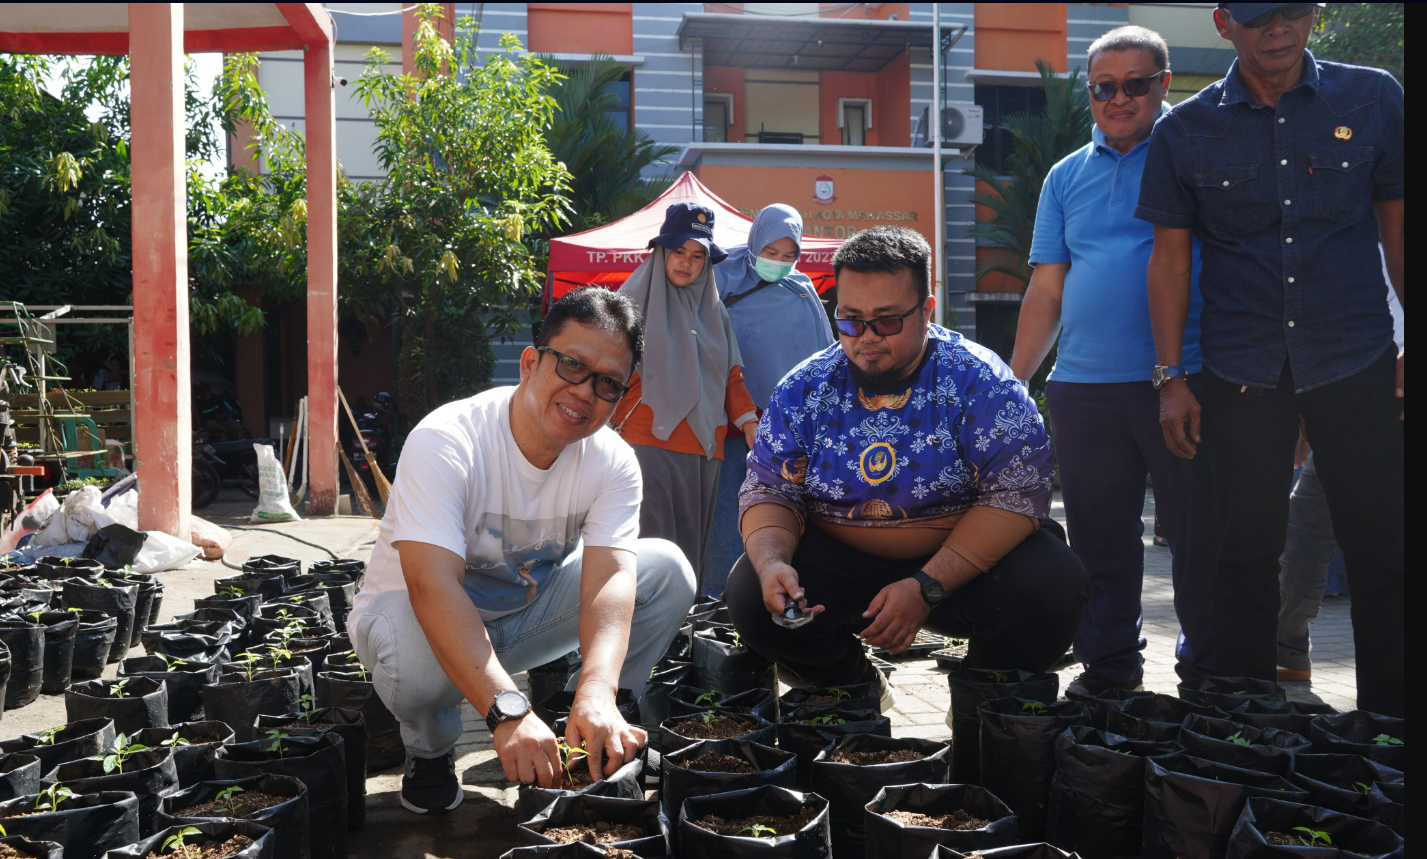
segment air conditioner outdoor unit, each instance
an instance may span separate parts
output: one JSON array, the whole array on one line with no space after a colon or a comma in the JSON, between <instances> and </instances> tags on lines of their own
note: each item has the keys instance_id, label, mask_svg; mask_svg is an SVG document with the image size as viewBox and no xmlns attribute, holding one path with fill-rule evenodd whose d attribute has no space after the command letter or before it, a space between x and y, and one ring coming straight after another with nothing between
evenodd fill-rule
<instances>
[{"instance_id":1,"label":"air conditioner outdoor unit","mask_svg":"<svg viewBox=\"0 0 1427 859\"><path fill-rule=\"evenodd\" d=\"M983 143L983 108L972 103L948 103L942 109L941 137L943 145L969 147Z\"/></svg>"}]
</instances>

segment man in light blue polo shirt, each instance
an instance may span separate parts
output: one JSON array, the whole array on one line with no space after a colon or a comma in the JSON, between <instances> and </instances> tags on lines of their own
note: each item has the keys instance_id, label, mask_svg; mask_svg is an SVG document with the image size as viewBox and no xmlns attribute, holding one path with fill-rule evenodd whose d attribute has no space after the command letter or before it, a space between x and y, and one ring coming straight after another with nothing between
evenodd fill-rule
<instances>
[{"instance_id":1,"label":"man in light blue polo shirt","mask_svg":"<svg viewBox=\"0 0 1427 859\"><path fill-rule=\"evenodd\" d=\"M1111 688L1136 689L1142 682L1141 592L1144 569L1143 518L1147 476L1153 478L1156 512L1171 549L1175 604L1181 628L1176 654L1181 677L1212 673L1208 582L1200 555L1213 542L1193 539L1197 463L1175 457L1165 447L1158 417L1157 385L1151 379L1156 363L1146 289L1146 268L1153 243L1153 228L1134 217L1149 135L1162 112L1170 81L1167 45L1157 33L1134 25L1111 30L1089 46L1087 77L1095 126L1090 143L1052 167L1041 194L1030 261L1036 267L1022 305L1011 369L1019 379L1030 379L1059 336L1059 351L1045 390L1071 546L1090 573L1093 591L1076 636L1073 653L1086 669L1066 690L1098 695ZM1182 360L1192 386L1198 384L1198 246L1193 257L1193 297Z\"/></svg>"}]
</instances>

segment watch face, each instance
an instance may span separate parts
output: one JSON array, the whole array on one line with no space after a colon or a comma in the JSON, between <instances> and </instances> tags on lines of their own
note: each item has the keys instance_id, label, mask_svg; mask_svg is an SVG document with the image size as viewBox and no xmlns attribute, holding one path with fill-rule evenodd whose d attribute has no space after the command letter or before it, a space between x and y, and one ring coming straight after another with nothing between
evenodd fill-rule
<instances>
[{"instance_id":1,"label":"watch face","mask_svg":"<svg viewBox=\"0 0 1427 859\"><path fill-rule=\"evenodd\" d=\"M496 711L505 717L517 717L522 715L530 708L525 696L517 691L509 690L501 693L495 698L494 705Z\"/></svg>"}]
</instances>

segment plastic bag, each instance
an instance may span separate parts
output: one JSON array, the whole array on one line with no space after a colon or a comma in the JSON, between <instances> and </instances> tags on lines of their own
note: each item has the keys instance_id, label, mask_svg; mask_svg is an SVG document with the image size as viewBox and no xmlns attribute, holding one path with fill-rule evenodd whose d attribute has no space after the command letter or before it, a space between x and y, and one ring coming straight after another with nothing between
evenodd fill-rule
<instances>
[{"instance_id":1,"label":"plastic bag","mask_svg":"<svg viewBox=\"0 0 1427 859\"><path fill-rule=\"evenodd\" d=\"M155 818L160 798L179 789L177 772L171 748L161 746L137 752L126 761L122 770L106 771L103 762L92 758L68 762L57 767L44 777L44 785L61 783L78 794L91 794L106 791L130 791L138 798L139 826L140 836L144 838L156 830Z\"/></svg>"},{"instance_id":2,"label":"plastic bag","mask_svg":"<svg viewBox=\"0 0 1427 859\"><path fill-rule=\"evenodd\" d=\"M1387 826L1400 835L1405 835L1405 785L1401 783L1374 783L1369 794L1370 818Z\"/></svg>"},{"instance_id":3,"label":"plastic bag","mask_svg":"<svg viewBox=\"0 0 1427 859\"><path fill-rule=\"evenodd\" d=\"M276 728L296 736L316 736L330 731L342 736L348 795L348 830L353 831L361 828L365 821L367 758L366 754L367 738L364 714L357 710L329 707L300 713L292 713L279 716L259 715L254 727L259 735L265 735L270 730ZM314 723L325 727L306 727Z\"/></svg>"},{"instance_id":4,"label":"plastic bag","mask_svg":"<svg viewBox=\"0 0 1427 859\"><path fill-rule=\"evenodd\" d=\"M97 560L109 569L120 569L131 564L147 539L146 532L133 530L121 524L116 523L103 526L89 539L82 556L86 558Z\"/></svg>"},{"instance_id":5,"label":"plastic bag","mask_svg":"<svg viewBox=\"0 0 1427 859\"><path fill-rule=\"evenodd\" d=\"M1228 719L1261 728L1274 728L1291 731L1305 737L1309 736L1312 719L1317 715L1334 714L1338 712L1331 706L1323 703L1292 701L1274 701L1265 699L1251 698L1238 707L1228 711Z\"/></svg>"},{"instance_id":6,"label":"plastic bag","mask_svg":"<svg viewBox=\"0 0 1427 859\"><path fill-rule=\"evenodd\" d=\"M1054 674L1037 674L1020 670L995 670L964 667L948 675L951 697L951 724L953 733L951 781L957 783L980 784L980 739L978 706L989 700L1013 696L1049 703L1056 701L1060 678Z\"/></svg>"},{"instance_id":7,"label":"plastic bag","mask_svg":"<svg viewBox=\"0 0 1427 859\"><path fill-rule=\"evenodd\" d=\"M265 859L272 856L277 840L276 835L269 827L245 820L214 820L190 824L182 824L159 830L152 835L136 843L108 853L105 859L140 859L160 852L168 839L189 828L198 829L198 834L188 834L186 844L198 848L220 844L237 835L241 835L250 839L251 843L238 852L224 855L233 859ZM175 850L172 855L179 855L179 851Z\"/></svg>"},{"instance_id":8,"label":"plastic bag","mask_svg":"<svg viewBox=\"0 0 1427 859\"><path fill-rule=\"evenodd\" d=\"M698 742L677 751L668 752L663 756L660 795L663 812L671 827L671 841L677 837L677 825L685 799L756 787L767 784L788 788L793 788L796 772L796 756L791 752L744 740L710 740ZM756 768L752 773L729 773L688 769L688 762L708 753L723 754L742 759Z\"/></svg>"},{"instance_id":9,"label":"plastic bag","mask_svg":"<svg viewBox=\"0 0 1427 859\"><path fill-rule=\"evenodd\" d=\"M1016 843L1017 818L1006 805L985 789L975 785L918 783L884 787L863 809L866 855L882 859L923 859L940 844L963 853L979 852L986 849ZM906 825L885 815L894 810L933 816L948 815L960 810L989 823L976 829L953 830L935 827Z\"/></svg>"},{"instance_id":10,"label":"plastic bag","mask_svg":"<svg viewBox=\"0 0 1427 859\"><path fill-rule=\"evenodd\" d=\"M86 542L98 529L92 510L102 509L100 503L101 493L97 487L87 485L71 493L34 534L29 545L60 545L73 542Z\"/></svg>"},{"instance_id":11,"label":"plastic bag","mask_svg":"<svg viewBox=\"0 0 1427 859\"><path fill-rule=\"evenodd\" d=\"M148 677L134 677L115 680L92 680L72 684L65 693L66 718L72 722L87 719L104 718L113 719L116 732L131 735L147 727L168 727L168 696L165 682ZM112 689L122 682L124 696L115 697Z\"/></svg>"},{"instance_id":12,"label":"plastic bag","mask_svg":"<svg viewBox=\"0 0 1427 859\"><path fill-rule=\"evenodd\" d=\"M1339 714L1318 716L1310 723L1310 737L1316 752L1358 754L1398 770L1406 771L1405 720L1360 710Z\"/></svg>"},{"instance_id":13,"label":"plastic bag","mask_svg":"<svg viewBox=\"0 0 1427 859\"><path fill-rule=\"evenodd\" d=\"M335 733L326 733L316 737L293 736L282 741L283 750L280 755L267 740L222 746L215 755L215 771L219 779L234 779L263 774L285 775L299 779L308 789L308 813L311 859L347 859L347 784L342 737Z\"/></svg>"},{"instance_id":14,"label":"plastic bag","mask_svg":"<svg viewBox=\"0 0 1427 859\"><path fill-rule=\"evenodd\" d=\"M309 858L308 791L299 779L282 775L260 775L234 780L207 780L164 798L157 816L157 824L164 827L179 824L197 824L216 819L182 814L186 810L213 800L220 791L233 786L241 787L244 791L259 792L275 797L290 797L284 801L250 813L246 819L270 828L276 840L273 859L305 859Z\"/></svg>"},{"instance_id":15,"label":"plastic bag","mask_svg":"<svg viewBox=\"0 0 1427 859\"><path fill-rule=\"evenodd\" d=\"M1182 723L1178 741L1187 754L1234 766L1282 775L1289 773L1293 763L1292 752L1309 751L1310 743L1306 738L1294 733L1271 728L1262 729L1227 720L1191 715Z\"/></svg>"},{"instance_id":16,"label":"plastic bag","mask_svg":"<svg viewBox=\"0 0 1427 859\"><path fill-rule=\"evenodd\" d=\"M888 738L864 734L843 737L817 755L812 766L810 785L812 791L828 800L835 858L840 859L861 859L864 855L864 809L886 786L916 783L945 783L949 773L950 749L948 744L915 738ZM925 757L908 762L857 765L830 760L838 752L856 753L909 750Z\"/></svg>"},{"instance_id":17,"label":"plastic bag","mask_svg":"<svg viewBox=\"0 0 1427 859\"><path fill-rule=\"evenodd\" d=\"M6 553L14 550L21 538L40 527L60 507L59 503L54 497L52 489L46 489L42 494L28 505L9 525L0 539L0 553Z\"/></svg>"},{"instance_id":18,"label":"plastic bag","mask_svg":"<svg viewBox=\"0 0 1427 859\"><path fill-rule=\"evenodd\" d=\"M726 693L736 693L755 688L771 688L770 663L741 642L733 630L718 628L699 630L696 626L692 641L692 661L696 670L698 685L703 688L720 690Z\"/></svg>"},{"instance_id":19,"label":"plastic bag","mask_svg":"<svg viewBox=\"0 0 1427 859\"><path fill-rule=\"evenodd\" d=\"M1227 719L1227 714L1215 706L1195 704L1186 700L1163 694L1131 699L1119 707L1108 710L1106 719L1107 731L1134 739L1160 742L1177 741L1182 723L1189 715L1200 715L1218 719Z\"/></svg>"},{"instance_id":20,"label":"plastic bag","mask_svg":"<svg viewBox=\"0 0 1427 859\"><path fill-rule=\"evenodd\" d=\"M198 556L203 551L191 543L169 535L160 531L146 531L148 537L134 559L132 567L136 572L151 573L182 567Z\"/></svg>"},{"instance_id":21,"label":"plastic bag","mask_svg":"<svg viewBox=\"0 0 1427 859\"><path fill-rule=\"evenodd\" d=\"M1227 854L1232 859L1265 859L1276 856L1289 857L1313 854L1370 857L1403 857L1405 849L1403 839L1384 825L1322 808L1266 798L1250 798L1230 837ZM1312 842L1316 840L1316 833L1325 833L1331 846L1317 840L1316 846L1322 850L1306 850L1309 844L1301 846L1271 845L1263 838L1266 832L1286 833Z\"/></svg>"},{"instance_id":22,"label":"plastic bag","mask_svg":"<svg viewBox=\"0 0 1427 859\"><path fill-rule=\"evenodd\" d=\"M134 843L139 839L138 798L126 791L110 791L93 794L76 795L60 803L57 811L33 814L34 797L24 797L0 803L0 810L8 834L63 844L66 859L99 859L108 851Z\"/></svg>"},{"instance_id":23,"label":"plastic bag","mask_svg":"<svg viewBox=\"0 0 1427 859\"><path fill-rule=\"evenodd\" d=\"M1026 698L1003 698L986 702L978 708L980 722L981 784L1009 806L1019 817L1018 832L1022 841L1037 842L1044 838L1047 805L1055 768L1055 748L1057 737L1069 727L1089 725L1090 715L1084 703L1071 701L1046 703Z\"/></svg>"},{"instance_id":24,"label":"plastic bag","mask_svg":"<svg viewBox=\"0 0 1427 859\"><path fill-rule=\"evenodd\" d=\"M876 710L848 710L813 707L796 709L779 717L776 734L778 747L797 754L797 783L801 788L808 785L814 760L820 752L842 736L854 734L873 734L884 737L891 737L890 718L882 715ZM824 723L807 724L813 719L828 718Z\"/></svg>"},{"instance_id":25,"label":"plastic bag","mask_svg":"<svg viewBox=\"0 0 1427 859\"><path fill-rule=\"evenodd\" d=\"M560 796L589 794L642 800L645 796L642 777L647 747L642 747L633 759L625 763L604 778L574 791L546 788L523 783L519 786L515 808L519 820L529 820Z\"/></svg>"},{"instance_id":26,"label":"plastic bag","mask_svg":"<svg viewBox=\"0 0 1427 859\"><path fill-rule=\"evenodd\" d=\"M1287 700L1285 691L1274 681L1245 677L1202 676L1183 681L1176 686L1180 697L1193 703L1217 706L1227 710L1238 707L1245 700L1251 698L1279 701Z\"/></svg>"},{"instance_id":27,"label":"plastic bag","mask_svg":"<svg viewBox=\"0 0 1427 859\"><path fill-rule=\"evenodd\" d=\"M21 752L10 752L0 756L0 800L14 798L38 793L41 786L41 765L39 759L32 755Z\"/></svg>"},{"instance_id":28,"label":"plastic bag","mask_svg":"<svg viewBox=\"0 0 1427 859\"><path fill-rule=\"evenodd\" d=\"M271 445L254 443L259 477L259 500L250 517L250 522L275 522L299 520L300 518L293 507L290 498L290 490L280 462L276 456Z\"/></svg>"},{"instance_id":29,"label":"plastic bag","mask_svg":"<svg viewBox=\"0 0 1427 859\"><path fill-rule=\"evenodd\" d=\"M1405 777L1402 772L1358 755L1330 754L1295 754L1289 781L1309 792L1311 804L1354 816L1368 818L1372 816L1370 793L1373 783L1402 783Z\"/></svg>"},{"instance_id":30,"label":"plastic bag","mask_svg":"<svg viewBox=\"0 0 1427 859\"><path fill-rule=\"evenodd\" d=\"M741 859L745 857L776 856L782 859L825 859L831 855L831 847L828 802L816 794L795 792L779 787L767 786L689 799L685 804L683 817L679 822L681 856L687 859ZM721 835L699 826L697 821L714 814L728 821L756 815L791 816L798 814L805 807L816 809L816 816L801 830L793 834L753 839L732 835Z\"/></svg>"},{"instance_id":31,"label":"plastic bag","mask_svg":"<svg viewBox=\"0 0 1427 859\"><path fill-rule=\"evenodd\" d=\"M231 728L224 723L215 721L199 721L176 724L161 728L148 728L131 737L132 741L154 748L159 748L176 734L181 738L190 741L185 745L181 744L172 746L172 754L177 775L179 788L188 788L202 781L212 780L215 774L214 763L216 749L234 741L234 734Z\"/></svg>"},{"instance_id":32,"label":"plastic bag","mask_svg":"<svg viewBox=\"0 0 1427 859\"><path fill-rule=\"evenodd\" d=\"M1307 799L1306 793L1277 776L1216 763L1186 755L1171 755L1147 760L1142 859L1179 859L1183 857L1201 857L1205 859L1224 859L1229 837L1248 799L1259 795L1299 803Z\"/></svg>"},{"instance_id":33,"label":"plastic bag","mask_svg":"<svg viewBox=\"0 0 1427 859\"><path fill-rule=\"evenodd\" d=\"M1145 757L1175 753L1177 744L1139 741L1079 725L1066 730L1056 740L1056 773L1052 782L1047 809L1046 839L1050 842L1090 857L1138 856L1142 841Z\"/></svg>"},{"instance_id":34,"label":"plastic bag","mask_svg":"<svg viewBox=\"0 0 1427 859\"><path fill-rule=\"evenodd\" d=\"M559 843L543 834L545 829L594 823L603 821L615 824L632 824L640 826L644 833L641 837L606 843L609 847L629 850L645 857L657 851L662 856L665 848L665 835L657 801L582 794L557 797L554 802L531 819L519 824L516 831L519 844L523 847Z\"/></svg>"}]
</instances>

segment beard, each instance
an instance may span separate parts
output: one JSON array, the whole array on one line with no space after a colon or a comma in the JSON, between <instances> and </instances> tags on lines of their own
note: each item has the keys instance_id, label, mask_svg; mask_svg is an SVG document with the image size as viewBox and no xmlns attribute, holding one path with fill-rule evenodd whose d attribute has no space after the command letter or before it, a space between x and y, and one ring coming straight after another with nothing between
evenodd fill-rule
<instances>
[{"instance_id":1,"label":"beard","mask_svg":"<svg viewBox=\"0 0 1427 859\"><path fill-rule=\"evenodd\" d=\"M876 373L868 373L849 358L848 365L850 378L865 393L873 396L900 393L905 390L912 377L916 375L916 366L910 369L899 367Z\"/></svg>"}]
</instances>

